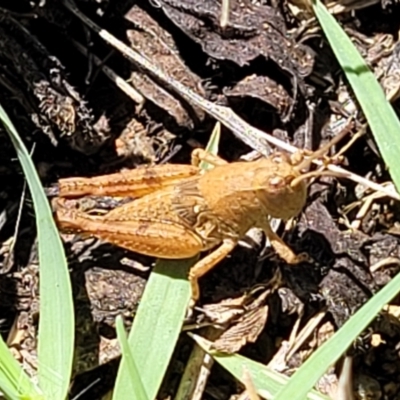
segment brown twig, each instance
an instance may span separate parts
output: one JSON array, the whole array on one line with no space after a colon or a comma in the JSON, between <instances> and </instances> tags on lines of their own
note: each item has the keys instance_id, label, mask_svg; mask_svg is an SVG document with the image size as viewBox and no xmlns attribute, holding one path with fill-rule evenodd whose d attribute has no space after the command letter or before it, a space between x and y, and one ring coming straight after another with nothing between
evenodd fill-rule
<instances>
[{"instance_id":1,"label":"brown twig","mask_svg":"<svg viewBox=\"0 0 400 400\"><path fill-rule=\"evenodd\" d=\"M172 78L166 74L158 67L152 64L150 60L127 46L108 32L101 28L86 16L73 4L71 0L62 0L64 6L98 34L101 38L118 50L127 58L138 66L144 71L158 80L177 93L188 102L202 109L211 116L218 120L235 134L242 141L265 156L268 156L271 152L268 142L290 153L298 152L299 149L274 137L273 136L253 127L233 112L230 108L212 103L191 90L181 83ZM376 191L384 193L388 196L396 200L400 200L400 195L395 191L378 184L335 165L327 165L326 169L333 172L337 176L341 176L368 187ZM319 160L314 160L314 163L320 165L324 164Z\"/></svg>"}]
</instances>

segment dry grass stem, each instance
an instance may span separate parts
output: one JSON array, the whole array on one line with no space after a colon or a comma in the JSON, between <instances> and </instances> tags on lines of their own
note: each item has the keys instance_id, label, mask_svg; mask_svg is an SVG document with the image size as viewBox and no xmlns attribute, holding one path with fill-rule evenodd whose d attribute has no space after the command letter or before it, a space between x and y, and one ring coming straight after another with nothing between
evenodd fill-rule
<instances>
[{"instance_id":1,"label":"dry grass stem","mask_svg":"<svg viewBox=\"0 0 400 400\"><path fill-rule=\"evenodd\" d=\"M144 71L154 77L179 94L183 98L190 103L200 108L220 122L229 129L242 141L265 156L268 156L271 152L268 142L269 143L290 153L298 152L299 149L274 137L273 136L253 127L237 115L228 107L217 105L201 97L201 96L187 88L186 86L165 74L161 69L151 63L148 59L127 46L108 32L97 25L87 17L69 0L62 0L63 5L93 30L98 33L100 37L119 51L127 58L134 63ZM384 193L388 196L396 200L400 200L400 195L395 191L355 174L335 165L329 164L326 169L336 174L372 189L375 191ZM318 165L323 165L323 162L319 160L312 161Z\"/></svg>"}]
</instances>

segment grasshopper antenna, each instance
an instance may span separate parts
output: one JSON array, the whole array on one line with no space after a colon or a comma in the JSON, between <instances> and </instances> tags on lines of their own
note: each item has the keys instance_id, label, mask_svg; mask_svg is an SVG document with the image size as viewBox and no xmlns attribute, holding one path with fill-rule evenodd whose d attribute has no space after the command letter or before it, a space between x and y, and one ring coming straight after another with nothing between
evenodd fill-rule
<instances>
[{"instance_id":1,"label":"grasshopper antenna","mask_svg":"<svg viewBox=\"0 0 400 400\"><path fill-rule=\"evenodd\" d=\"M308 169L313 161L324 156L331 147L341 141L351 130L353 126L349 119L343 130L325 145L311 154L310 156L303 160L297 165L294 167L300 172L303 170ZM294 187L300 182L311 177L327 175L328 176L332 176L343 177L343 174L330 171L324 171L318 170L302 174L302 175L296 178L291 182L291 186ZM356 134L357 138L361 135L357 135ZM350 141L353 143L353 140ZM345 147L348 148L348 146Z\"/></svg>"},{"instance_id":2,"label":"grasshopper antenna","mask_svg":"<svg viewBox=\"0 0 400 400\"><path fill-rule=\"evenodd\" d=\"M349 120L346 125L338 135L337 135L326 144L322 147L314 152L308 157L300 162L295 168L300 172L303 170L308 169L313 161L325 155L331 147L341 141L351 130L353 126L350 120Z\"/></svg>"}]
</instances>

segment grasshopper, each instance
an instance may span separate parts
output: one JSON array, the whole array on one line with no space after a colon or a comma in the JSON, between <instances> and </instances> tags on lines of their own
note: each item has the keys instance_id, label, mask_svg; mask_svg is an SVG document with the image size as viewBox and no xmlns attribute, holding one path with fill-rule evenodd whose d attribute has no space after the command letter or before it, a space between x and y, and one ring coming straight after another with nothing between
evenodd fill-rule
<instances>
[{"instance_id":1,"label":"grasshopper","mask_svg":"<svg viewBox=\"0 0 400 400\"><path fill-rule=\"evenodd\" d=\"M306 156L305 152L291 155L280 152L276 152L267 158L249 162L237 162L229 163L200 149L192 151L192 165L168 164L136 169L92 178L69 178L59 180L59 195L55 200L55 218L61 230L93 236L126 249L146 255L167 259L182 259L192 257L202 252L211 251L192 267L189 273L193 302L199 299L198 279L208 272L220 261L226 257L251 227L258 227L264 231L278 255L291 265L310 259L306 253L296 255L270 227L270 218L287 220L298 215L306 203L308 177L331 173L324 171L302 172L308 169L312 161L323 156L331 146L343 138L348 131L337 136L321 149ZM67 198L81 197L86 195L130 196L136 199L110 211L105 215L92 215L68 206L66 202ZM198 167L201 160L209 163L215 167L205 172Z\"/></svg>"}]
</instances>

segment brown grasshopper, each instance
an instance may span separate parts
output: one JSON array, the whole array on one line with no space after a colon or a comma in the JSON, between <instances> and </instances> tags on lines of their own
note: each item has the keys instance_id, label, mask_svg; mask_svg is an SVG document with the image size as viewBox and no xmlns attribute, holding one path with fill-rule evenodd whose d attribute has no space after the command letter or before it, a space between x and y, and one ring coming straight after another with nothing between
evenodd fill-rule
<instances>
[{"instance_id":1,"label":"brown grasshopper","mask_svg":"<svg viewBox=\"0 0 400 400\"><path fill-rule=\"evenodd\" d=\"M278 152L266 158L250 162L237 162L229 163L200 149L193 150L192 165L179 165L169 164L137 169L93 178L71 178L59 180L59 196L55 202L55 217L60 228L66 231L91 235L126 249L150 256L167 259L182 259L194 256L201 252L212 251L193 266L189 274L193 302L199 298L198 279L210 270L220 261L225 258L251 227L258 227L264 231L277 253L288 263L295 264L308 259L305 253L296 255L270 227L269 218L287 220L298 215L305 204L307 193L307 177L324 174L320 171L303 173L314 159L322 157L331 146L339 141L347 132L340 134L324 147L306 157L295 154L291 156ZM131 196L137 199L116 208L102 216L92 215L66 205L66 198L79 197L87 195ZM215 167L205 172L199 168L200 161L206 161Z\"/></svg>"}]
</instances>

